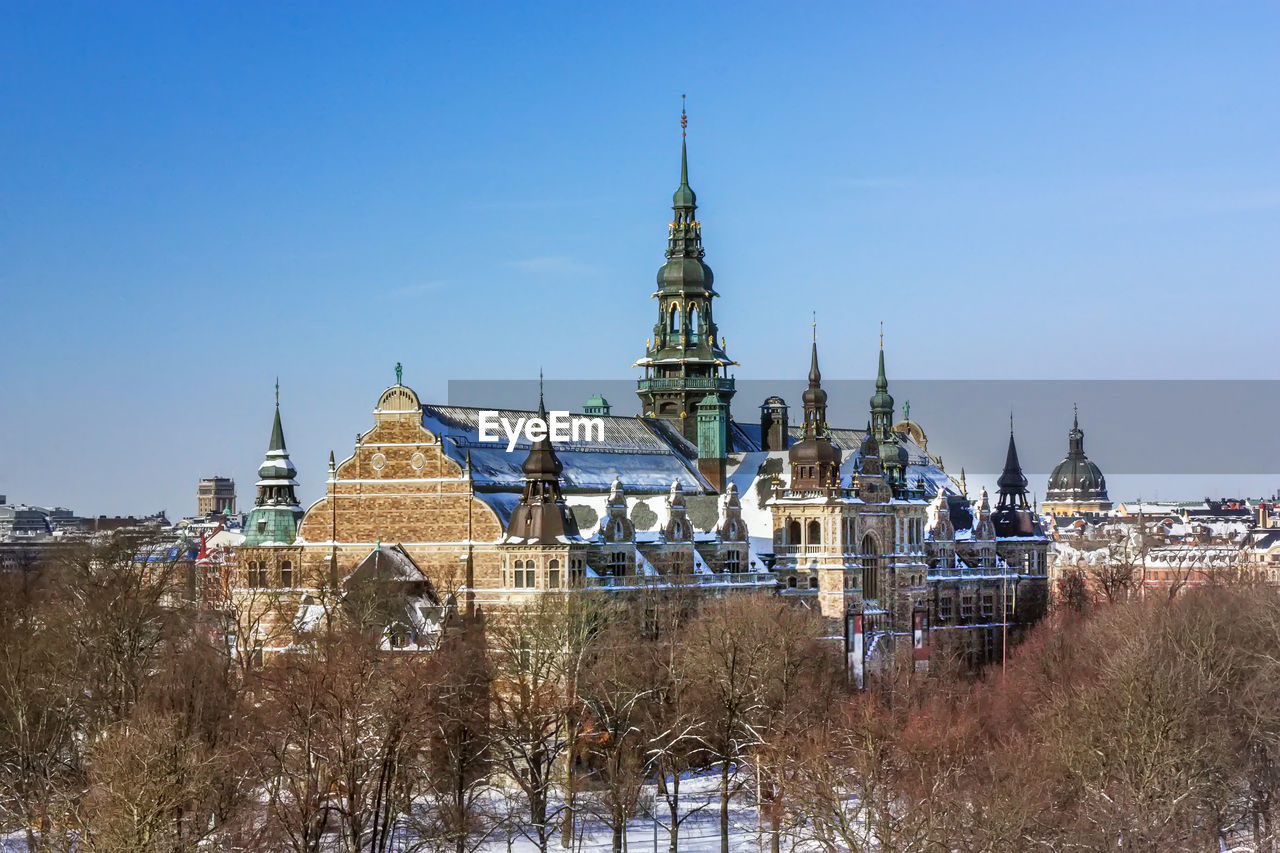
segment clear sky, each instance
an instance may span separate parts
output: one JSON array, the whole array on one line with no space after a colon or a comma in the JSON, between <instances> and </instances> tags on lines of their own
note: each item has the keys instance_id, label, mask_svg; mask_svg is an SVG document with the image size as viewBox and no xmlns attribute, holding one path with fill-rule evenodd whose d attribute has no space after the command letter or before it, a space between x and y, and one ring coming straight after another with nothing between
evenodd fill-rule
<instances>
[{"instance_id":1,"label":"clear sky","mask_svg":"<svg viewBox=\"0 0 1280 853\"><path fill-rule=\"evenodd\" d=\"M487 378L627 378L653 323L651 294L678 172L680 93L688 93L690 168L720 299L716 316L743 378L794 379L804 373L810 310L820 310L825 374L852 379L872 376L878 320L884 319L894 376L916 378L1275 378L1280 240L1280 4L1272 2L800 3L21 3L0 5L0 343L5 354L0 406L0 491L14 501L66 505L85 513L193 512L197 477L217 472L236 476L245 503L270 430L273 381L280 377L287 435L307 498L319 495L329 448L346 455L398 360L423 399L443 399L448 379ZM988 418L998 431L1007 412L937 413L925 428L945 432L947 416Z\"/></svg>"}]
</instances>

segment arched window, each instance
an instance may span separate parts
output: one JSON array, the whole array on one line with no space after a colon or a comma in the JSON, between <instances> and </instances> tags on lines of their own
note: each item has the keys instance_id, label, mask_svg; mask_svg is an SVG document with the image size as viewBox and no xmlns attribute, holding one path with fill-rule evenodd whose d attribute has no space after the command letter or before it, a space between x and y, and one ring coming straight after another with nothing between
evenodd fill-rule
<instances>
[{"instance_id":1,"label":"arched window","mask_svg":"<svg viewBox=\"0 0 1280 853\"><path fill-rule=\"evenodd\" d=\"M548 564L548 586L551 588L559 588L561 585L561 578L560 563L558 559L551 559Z\"/></svg>"},{"instance_id":2,"label":"arched window","mask_svg":"<svg viewBox=\"0 0 1280 853\"><path fill-rule=\"evenodd\" d=\"M863 581L862 586L864 599L878 599L878 580L880 560L875 539L869 534L863 537L861 548L863 571Z\"/></svg>"},{"instance_id":3,"label":"arched window","mask_svg":"<svg viewBox=\"0 0 1280 853\"><path fill-rule=\"evenodd\" d=\"M792 577L788 578L788 587L792 589L797 588L797 581L796 577L792 576Z\"/></svg>"},{"instance_id":4,"label":"arched window","mask_svg":"<svg viewBox=\"0 0 1280 853\"><path fill-rule=\"evenodd\" d=\"M812 575L809 580L809 587L814 590L818 589L819 582L817 575Z\"/></svg>"},{"instance_id":5,"label":"arched window","mask_svg":"<svg viewBox=\"0 0 1280 853\"><path fill-rule=\"evenodd\" d=\"M688 320L687 324L688 338L691 343L699 340L700 327L699 322L699 313L696 303L690 306Z\"/></svg>"},{"instance_id":6,"label":"arched window","mask_svg":"<svg viewBox=\"0 0 1280 853\"><path fill-rule=\"evenodd\" d=\"M821 544L821 523L817 520L811 520L808 524L808 536L806 545L816 545Z\"/></svg>"},{"instance_id":7,"label":"arched window","mask_svg":"<svg viewBox=\"0 0 1280 853\"><path fill-rule=\"evenodd\" d=\"M680 322L681 318L678 305L673 303L670 308L669 323L669 331L674 334L680 332Z\"/></svg>"},{"instance_id":8,"label":"arched window","mask_svg":"<svg viewBox=\"0 0 1280 853\"><path fill-rule=\"evenodd\" d=\"M292 588L294 583L292 566L291 561L286 559L281 562L280 569L280 586L284 588Z\"/></svg>"},{"instance_id":9,"label":"arched window","mask_svg":"<svg viewBox=\"0 0 1280 853\"><path fill-rule=\"evenodd\" d=\"M788 522L787 531L788 544L795 545L800 545L802 537L801 528L801 523L797 520L792 520Z\"/></svg>"}]
</instances>

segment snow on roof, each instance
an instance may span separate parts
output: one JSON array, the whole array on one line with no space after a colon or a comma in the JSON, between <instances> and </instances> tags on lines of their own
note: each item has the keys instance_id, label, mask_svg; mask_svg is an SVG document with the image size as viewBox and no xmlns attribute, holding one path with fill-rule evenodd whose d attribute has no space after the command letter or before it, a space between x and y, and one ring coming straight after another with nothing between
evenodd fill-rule
<instances>
[{"instance_id":1,"label":"snow on roof","mask_svg":"<svg viewBox=\"0 0 1280 853\"><path fill-rule=\"evenodd\" d=\"M677 479L687 493L706 494L713 490L697 471L695 450L659 419L613 416L593 416L604 422L604 441L555 442L555 451L563 466L561 481L565 491L608 491L615 478L620 479L626 491L650 494L665 493ZM517 489L523 487L522 465L528 455L529 443L522 434L510 453L505 438L500 442L479 441L479 412L494 411L511 424L536 415L533 411L509 410L484 410L472 407L423 405L423 427L441 437L443 450L461 465L470 450L473 478L479 488Z\"/></svg>"}]
</instances>

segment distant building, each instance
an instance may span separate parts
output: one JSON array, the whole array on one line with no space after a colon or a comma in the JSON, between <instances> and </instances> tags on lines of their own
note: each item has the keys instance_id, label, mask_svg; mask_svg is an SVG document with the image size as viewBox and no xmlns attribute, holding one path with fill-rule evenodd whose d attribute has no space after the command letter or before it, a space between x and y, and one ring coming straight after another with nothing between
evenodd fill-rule
<instances>
[{"instance_id":1,"label":"distant building","mask_svg":"<svg viewBox=\"0 0 1280 853\"><path fill-rule=\"evenodd\" d=\"M37 539L49 536L52 532L48 515L42 508L18 504L6 504L0 505L0 541L21 541Z\"/></svg>"},{"instance_id":2,"label":"distant building","mask_svg":"<svg viewBox=\"0 0 1280 853\"><path fill-rule=\"evenodd\" d=\"M236 513L236 493L234 480L226 477L214 476L199 480L197 492L197 516L208 516L212 514Z\"/></svg>"},{"instance_id":3,"label":"distant building","mask_svg":"<svg viewBox=\"0 0 1280 853\"><path fill-rule=\"evenodd\" d=\"M1086 456L1084 450L1084 433L1078 426L1078 412L1073 418L1073 426L1069 433L1069 453L1055 468L1050 476L1043 507L1050 515L1077 515L1083 513L1109 513L1113 505L1108 496L1105 477L1099 467Z\"/></svg>"}]
</instances>

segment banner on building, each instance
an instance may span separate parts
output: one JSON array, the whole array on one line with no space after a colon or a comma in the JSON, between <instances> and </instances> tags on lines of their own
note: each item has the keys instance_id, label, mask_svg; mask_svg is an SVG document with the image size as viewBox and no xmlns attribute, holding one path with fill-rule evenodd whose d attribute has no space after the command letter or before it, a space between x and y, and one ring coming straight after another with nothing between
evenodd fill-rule
<instances>
[{"instance_id":1,"label":"banner on building","mask_svg":"<svg viewBox=\"0 0 1280 853\"><path fill-rule=\"evenodd\" d=\"M929 660L929 623L927 611L922 609L913 610L912 623L913 649L913 658L916 669L927 669Z\"/></svg>"},{"instance_id":2,"label":"banner on building","mask_svg":"<svg viewBox=\"0 0 1280 853\"><path fill-rule=\"evenodd\" d=\"M863 689L865 677L864 666L864 618L862 613L846 613L845 643L849 676L857 689Z\"/></svg>"}]
</instances>

